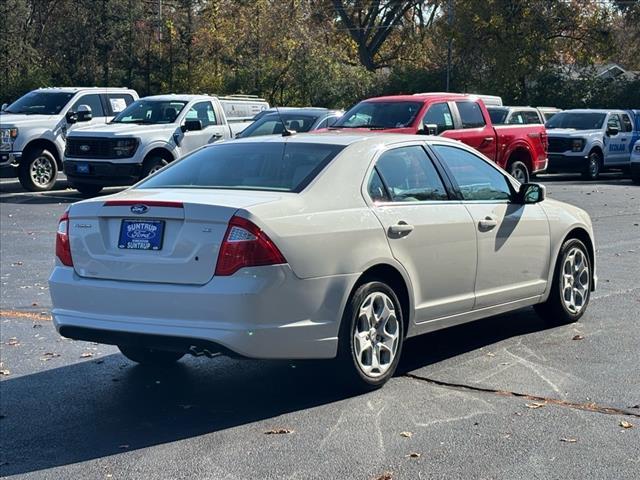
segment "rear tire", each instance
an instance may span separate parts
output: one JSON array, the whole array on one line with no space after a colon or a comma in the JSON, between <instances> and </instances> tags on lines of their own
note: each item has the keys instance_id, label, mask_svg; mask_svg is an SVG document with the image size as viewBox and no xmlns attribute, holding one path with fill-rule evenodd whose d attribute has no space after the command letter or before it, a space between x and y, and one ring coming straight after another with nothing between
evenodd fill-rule
<instances>
[{"instance_id":1,"label":"rear tire","mask_svg":"<svg viewBox=\"0 0 640 480\"><path fill-rule=\"evenodd\" d=\"M530 178L530 174L528 168L523 162L519 161L515 161L510 164L509 168L509 172L520 184L528 183Z\"/></svg>"},{"instance_id":2,"label":"rear tire","mask_svg":"<svg viewBox=\"0 0 640 480\"><path fill-rule=\"evenodd\" d=\"M168 164L169 162L165 159L161 157L154 156L146 159L143 163L142 173L140 179L146 178L148 176L153 174Z\"/></svg>"},{"instance_id":3,"label":"rear tire","mask_svg":"<svg viewBox=\"0 0 640 480\"><path fill-rule=\"evenodd\" d=\"M18 168L18 177L21 184L24 189L32 192L39 192L51 190L55 184L58 172L58 168L56 160L52 153L43 148L31 148L23 155Z\"/></svg>"},{"instance_id":4,"label":"rear tire","mask_svg":"<svg viewBox=\"0 0 640 480\"><path fill-rule=\"evenodd\" d=\"M574 238L567 240L561 247L555 267L553 281L548 299L543 303L534 306L537 313L550 325L560 325L573 323L579 320L586 310L590 299L592 273L590 260L587 249L582 241Z\"/></svg>"},{"instance_id":5,"label":"rear tire","mask_svg":"<svg viewBox=\"0 0 640 480\"><path fill-rule=\"evenodd\" d=\"M90 197L97 195L103 188L102 186L98 185L89 184L85 184L79 183L81 184L72 184L73 188L79 191L83 196Z\"/></svg>"},{"instance_id":6,"label":"rear tire","mask_svg":"<svg viewBox=\"0 0 640 480\"><path fill-rule=\"evenodd\" d=\"M130 360L145 366L168 366L174 364L184 356L184 353L159 350L143 347L139 347L120 345L118 347L122 354Z\"/></svg>"},{"instance_id":7,"label":"rear tire","mask_svg":"<svg viewBox=\"0 0 640 480\"><path fill-rule=\"evenodd\" d=\"M602 159L600 154L596 151L591 151L588 157L588 162L586 168L582 173L583 179L592 181L597 180L601 171L602 165Z\"/></svg>"},{"instance_id":8,"label":"rear tire","mask_svg":"<svg viewBox=\"0 0 640 480\"><path fill-rule=\"evenodd\" d=\"M404 328L402 307L394 291L387 284L377 281L372 281L359 286L350 298L343 314L340 330L337 366L346 385L359 391L367 391L382 387L394 374L400 359L405 332Z\"/></svg>"}]
</instances>

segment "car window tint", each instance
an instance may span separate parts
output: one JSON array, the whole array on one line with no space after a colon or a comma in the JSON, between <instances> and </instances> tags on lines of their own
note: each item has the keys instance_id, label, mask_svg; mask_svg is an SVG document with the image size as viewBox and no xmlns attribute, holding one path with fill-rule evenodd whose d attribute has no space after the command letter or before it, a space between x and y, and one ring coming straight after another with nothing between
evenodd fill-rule
<instances>
[{"instance_id":1,"label":"car window tint","mask_svg":"<svg viewBox=\"0 0 640 480\"><path fill-rule=\"evenodd\" d=\"M106 94L107 102L112 115L117 114L121 112L129 105L134 101L132 95L128 94Z\"/></svg>"},{"instance_id":2,"label":"car window tint","mask_svg":"<svg viewBox=\"0 0 640 480\"><path fill-rule=\"evenodd\" d=\"M208 101L195 103L187 113L185 119L188 120L200 120L203 128L205 128L211 125L216 125L217 123L215 113L212 104Z\"/></svg>"},{"instance_id":3,"label":"car window tint","mask_svg":"<svg viewBox=\"0 0 640 480\"><path fill-rule=\"evenodd\" d=\"M631 132L633 129L631 121L628 115L624 114L621 115L622 119L623 131L627 132Z\"/></svg>"},{"instance_id":4,"label":"car window tint","mask_svg":"<svg viewBox=\"0 0 640 480\"><path fill-rule=\"evenodd\" d=\"M368 192L371 198L375 202L381 202L389 200L386 190L378 172L375 168L372 172L369 182L368 188Z\"/></svg>"},{"instance_id":5,"label":"car window tint","mask_svg":"<svg viewBox=\"0 0 640 480\"><path fill-rule=\"evenodd\" d=\"M392 201L399 202L409 202L435 200L447 200L448 196L439 174L423 148L419 146L411 146L398 148L385 152L378 160L376 166L388 189Z\"/></svg>"},{"instance_id":6,"label":"car window tint","mask_svg":"<svg viewBox=\"0 0 640 480\"><path fill-rule=\"evenodd\" d=\"M475 102L470 102L467 101L463 102L456 102L461 119L463 128L479 128L484 127L486 123L479 105Z\"/></svg>"},{"instance_id":7,"label":"car window tint","mask_svg":"<svg viewBox=\"0 0 640 480\"><path fill-rule=\"evenodd\" d=\"M85 95L78 99L70 110L77 111L80 105L86 105L90 107L92 113L92 117L100 117L104 116L104 112L99 94L88 94L90 95Z\"/></svg>"},{"instance_id":8,"label":"car window tint","mask_svg":"<svg viewBox=\"0 0 640 480\"><path fill-rule=\"evenodd\" d=\"M508 122L508 124L523 124L525 123L524 119L523 114L522 112L514 112L511 116Z\"/></svg>"},{"instance_id":9,"label":"car window tint","mask_svg":"<svg viewBox=\"0 0 640 480\"><path fill-rule=\"evenodd\" d=\"M433 145L433 149L437 152L449 169L460 189L464 200L507 200L511 198L511 190L507 180L503 174L483 159L463 149L446 145Z\"/></svg>"},{"instance_id":10,"label":"car window tint","mask_svg":"<svg viewBox=\"0 0 640 480\"><path fill-rule=\"evenodd\" d=\"M525 111L524 113L523 111L524 123L527 124L541 124L542 122L537 112L531 111Z\"/></svg>"},{"instance_id":11,"label":"car window tint","mask_svg":"<svg viewBox=\"0 0 640 480\"><path fill-rule=\"evenodd\" d=\"M433 124L437 125L437 133L439 134L443 132L454 128L453 118L449 107L447 103L438 103L430 106L423 119L423 125Z\"/></svg>"},{"instance_id":12,"label":"car window tint","mask_svg":"<svg viewBox=\"0 0 640 480\"><path fill-rule=\"evenodd\" d=\"M614 127L618 129L619 131L622 130L620 120L618 115L616 114L611 114L609 118L607 123L607 127Z\"/></svg>"}]
</instances>

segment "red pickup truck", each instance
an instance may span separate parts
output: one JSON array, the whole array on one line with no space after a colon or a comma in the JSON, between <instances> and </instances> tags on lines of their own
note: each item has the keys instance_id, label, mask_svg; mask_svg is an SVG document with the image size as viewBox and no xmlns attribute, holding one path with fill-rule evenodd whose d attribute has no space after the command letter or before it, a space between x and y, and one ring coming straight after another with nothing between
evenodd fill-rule
<instances>
[{"instance_id":1,"label":"red pickup truck","mask_svg":"<svg viewBox=\"0 0 640 480\"><path fill-rule=\"evenodd\" d=\"M346 112L330 129L335 130L349 129L368 130L393 133L422 134L438 135L459 140L478 150L510 173L522 183L528 182L531 175L545 170L547 166L547 134L543 124L509 125L493 126L488 112L482 100L478 97L473 95L446 93L428 93L424 94L379 97L365 100L359 103Z\"/></svg>"}]
</instances>

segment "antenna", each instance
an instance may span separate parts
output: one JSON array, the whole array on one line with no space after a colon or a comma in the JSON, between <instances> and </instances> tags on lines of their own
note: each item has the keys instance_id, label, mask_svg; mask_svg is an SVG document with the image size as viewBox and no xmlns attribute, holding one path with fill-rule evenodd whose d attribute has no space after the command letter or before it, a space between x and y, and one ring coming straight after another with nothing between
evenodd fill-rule
<instances>
[{"instance_id":1,"label":"antenna","mask_svg":"<svg viewBox=\"0 0 640 480\"><path fill-rule=\"evenodd\" d=\"M277 106L274 106L275 109L279 118L279 119L283 126L283 130L281 136L284 137L292 136L296 134L296 132L292 130L287 129L286 125L281 115Z\"/></svg>"}]
</instances>

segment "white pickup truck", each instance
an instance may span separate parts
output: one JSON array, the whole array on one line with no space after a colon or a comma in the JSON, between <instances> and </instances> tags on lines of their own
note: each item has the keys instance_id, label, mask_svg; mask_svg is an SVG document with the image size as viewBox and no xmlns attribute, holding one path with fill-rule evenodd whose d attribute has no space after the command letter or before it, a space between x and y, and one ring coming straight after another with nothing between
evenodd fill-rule
<instances>
[{"instance_id":1,"label":"white pickup truck","mask_svg":"<svg viewBox=\"0 0 640 480\"><path fill-rule=\"evenodd\" d=\"M10 170L9 175L17 174L23 188L32 191L45 191L51 189L55 183L58 170L62 169L62 162L66 138L68 134L81 126L93 126L104 124L138 98L138 94L133 90L122 88L106 88L67 87L63 88L42 88L29 92L10 105L3 105L0 111L0 167L6 175L6 170Z\"/></svg>"},{"instance_id":2,"label":"white pickup truck","mask_svg":"<svg viewBox=\"0 0 640 480\"><path fill-rule=\"evenodd\" d=\"M94 128L78 129L68 136L64 159L64 171L71 186L87 196L97 194L104 186L131 185L175 160L209 143L232 138L249 124L245 121L231 122L226 117L223 106L217 97L205 95L181 95L172 94L146 97L134 102L107 124Z\"/></svg>"}]
</instances>

